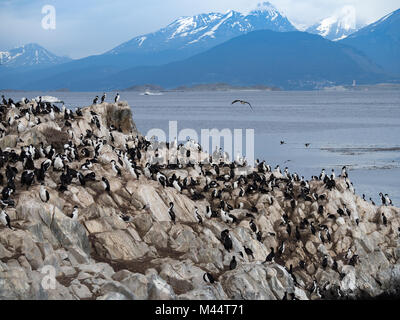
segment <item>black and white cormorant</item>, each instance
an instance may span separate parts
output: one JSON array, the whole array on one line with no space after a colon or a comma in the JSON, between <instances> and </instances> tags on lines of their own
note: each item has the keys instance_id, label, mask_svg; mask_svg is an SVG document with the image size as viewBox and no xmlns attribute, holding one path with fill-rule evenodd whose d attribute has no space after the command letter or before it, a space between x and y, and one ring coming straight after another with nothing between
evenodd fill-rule
<instances>
[{"instance_id":1,"label":"black and white cormorant","mask_svg":"<svg viewBox=\"0 0 400 320\"><path fill-rule=\"evenodd\" d=\"M104 189L105 190L103 191L110 192L110 185L108 180L104 177L102 177L102 184Z\"/></svg>"},{"instance_id":2,"label":"black and white cormorant","mask_svg":"<svg viewBox=\"0 0 400 320\"><path fill-rule=\"evenodd\" d=\"M11 221L9 216L3 209L0 214L0 221L4 226L9 228L12 229L10 222Z\"/></svg>"},{"instance_id":3,"label":"black and white cormorant","mask_svg":"<svg viewBox=\"0 0 400 320\"><path fill-rule=\"evenodd\" d=\"M207 283L213 284L215 281L214 277L209 273L207 271L203 276L203 280Z\"/></svg>"},{"instance_id":4,"label":"black and white cormorant","mask_svg":"<svg viewBox=\"0 0 400 320\"><path fill-rule=\"evenodd\" d=\"M173 222L175 225L176 217L175 213L173 209L174 205L173 202L170 202L169 205L170 206L168 210L168 213L170 217L172 222Z\"/></svg>"},{"instance_id":5,"label":"black and white cormorant","mask_svg":"<svg viewBox=\"0 0 400 320\"><path fill-rule=\"evenodd\" d=\"M39 193L40 197L43 202L48 202L50 197L49 194L49 193L44 186L44 184L41 184L40 190Z\"/></svg>"}]
</instances>

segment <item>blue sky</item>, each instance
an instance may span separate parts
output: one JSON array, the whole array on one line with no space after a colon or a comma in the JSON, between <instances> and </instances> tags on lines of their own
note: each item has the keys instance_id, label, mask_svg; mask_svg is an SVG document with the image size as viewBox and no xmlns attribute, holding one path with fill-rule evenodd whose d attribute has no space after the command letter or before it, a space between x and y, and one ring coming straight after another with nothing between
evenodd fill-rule
<instances>
[{"instance_id":1,"label":"blue sky","mask_svg":"<svg viewBox=\"0 0 400 320\"><path fill-rule=\"evenodd\" d=\"M72 0L0 0L0 50L5 50L31 42L38 43L56 54L77 58L102 53L138 35L154 31L168 24L179 16L192 15L207 12L225 12L230 9L245 12L254 8L262 0L147 0L143 1L133 0L86 0L82 1ZM386 14L399 8L399 0L269 0L274 6L288 17L291 22L298 26L308 26L330 15L347 4L355 7L358 22L364 24L373 22ZM40 26L43 16L41 12L44 5L53 5L56 9L56 30L45 30Z\"/></svg>"}]
</instances>

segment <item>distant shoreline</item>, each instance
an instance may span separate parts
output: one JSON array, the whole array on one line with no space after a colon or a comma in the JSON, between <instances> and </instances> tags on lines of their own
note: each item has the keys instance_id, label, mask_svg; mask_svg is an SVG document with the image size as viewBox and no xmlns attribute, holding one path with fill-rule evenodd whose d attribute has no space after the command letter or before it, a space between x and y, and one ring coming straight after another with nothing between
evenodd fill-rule
<instances>
[{"instance_id":1,"label":"distant shoreline","mask_svg":"<svg viewBox=\"0 0 400 320\"><path fill-rule=\"evenodd\" d=\"M93 92L97 91L114 92L139 92L137 93L149 92L153 93L160 92L218 92L241 91L264 91L268 92L275 91L350 91L366 91L371 89L400 90L400 83L384 83L365 85L358 85L354 86L350 85L338 85L327 87L316 88L312 90L287 90L277 87L261 85L245 86L237 86L224 83L220 83L216 84L202 84L191 86L182 86L175 88L167 89L157 85L148 84L144 85L138 85L123 89L104 90L104 89L89 91L74 91L67 88L63 88L55 90L27 90L5 89L0 89L0 92L33 92L37 91L48 92Z\"/></svg>"}]
</instances>

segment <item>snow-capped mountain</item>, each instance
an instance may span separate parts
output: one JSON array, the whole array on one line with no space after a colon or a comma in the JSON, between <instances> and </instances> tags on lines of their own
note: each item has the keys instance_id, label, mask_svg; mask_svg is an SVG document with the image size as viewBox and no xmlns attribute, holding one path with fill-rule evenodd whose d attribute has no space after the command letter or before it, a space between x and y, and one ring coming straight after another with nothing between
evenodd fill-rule
<instances>
[{"instance_id":1,"label":"snow-capped mountain","mask_svg":"<svg viewBox=\"0 0 400 320\"><path fill-rule=\"evenodd\" d=\"M353 33L357 30L356 21L356 12L354 6L344 6L342 9L331 16L324 19L310 27L305 32L322 35L321 36L330 40L337 41L345 38L349 35Z\"/></svg>"},{"instance_id":2,"label":"snow-capped mountain","mask_svg":"<svg viewBox=\"0 0 400 320\"><path fill-rule=\"evenodd\" d=\"M248 14L244 14L231 10L225 13L212 13L202 14L190 17L180 17L167 26L153 33L139 36L119 46L108 52L108 54L116 54L138 52L157 52L171 50L187 49L197 51L204 50L240 35L253 31L266 29L283 32L288 31L296 31L296 29L285 16L280 13L270 2L265 2L258 5L256 9L252 11Z\"/></svg>"},{"instance_id":3,"label":"snow-capped mountain","mask_svg":"<svg viewBox=\"0 0 400 320\"><path fill-rule=\"evenodd\" d=\"M60 57L54 54L37 44L31 43L4 52L0 52L0 65L8 67L19 67L42 66L48 66L60 64L68 61L71 59L64 57Z\"/></svg>"}]
</instances>

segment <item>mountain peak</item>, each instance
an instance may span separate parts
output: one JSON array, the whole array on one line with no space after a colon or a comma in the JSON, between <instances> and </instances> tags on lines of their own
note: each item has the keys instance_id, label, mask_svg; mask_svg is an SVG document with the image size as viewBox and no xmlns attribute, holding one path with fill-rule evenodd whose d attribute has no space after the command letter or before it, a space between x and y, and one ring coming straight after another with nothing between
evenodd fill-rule
<instances>
[{"instance_id":1,"label":"mountain peak","mask_svg":"<svg viewBox=\"0 0 400 320\"><path fill-rule=\"evenodd\" d=\"M27 67L32 66L53 65L60 64L68 61L71 59L64 57L60 57L52 53L43 47L36 43L29 43L0 53L0 64L9 67Z\"/></svg>"},{"instance_id":2,"label":"mountain peak","mask_svg":"<svg viewBox=\"0 0 400 320\"><path fill-rule=\"evenodd\" d=\"M282 13L278 12L278 11L275 6L270 3L271 2L265 1L267 2L258 3L256 7L256 9L252 10L251 13L258 12L267 12L271 15L275 14L279 14L282 15Z\"/></svg>"},{"instance_id":3,"label":"mountain peak","mask_svg":"<svg viewBox=\"0 0 400 320\"><path fill-rule=\"evenodd\" d=\"M356 31L356 12L355 7L350 5L346 5L329 17L324 19L310 27L306 30L307 32L317 34L327 39L335 41L340 40L345 38L352 33Z\"/></svg>"},{"instance_id":4,"label":"mountain peak","mask_svg":"<svg viewBox=\"0 0 400 320\"><path fill-rule=\"evenodd\" d=\"M153 33L139 36L111 50L106 54L112 54L148 52L154 53L164 51L175 52L181 50L189 50L193 54L198 53L229 40L234 37L256 30L270 30L282 32L295 31L296 29L285 16L281 15L277 9L269 2L264 2L257 5L256 9L252 11L247 15L233 10L229 10L224 13L205 13L193 16L187 16L181 17L175 20L167 26Z\"/></svg>"}]
</instances>

